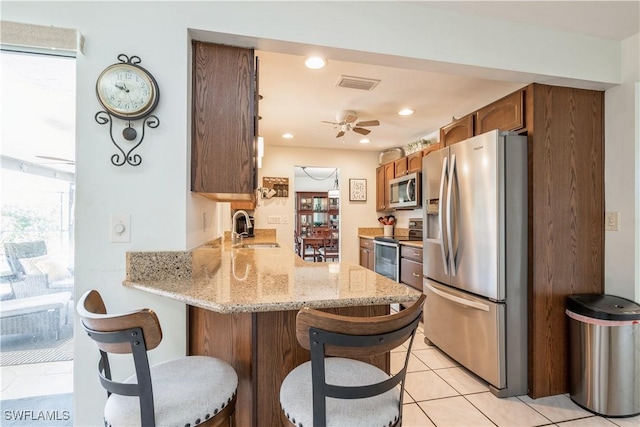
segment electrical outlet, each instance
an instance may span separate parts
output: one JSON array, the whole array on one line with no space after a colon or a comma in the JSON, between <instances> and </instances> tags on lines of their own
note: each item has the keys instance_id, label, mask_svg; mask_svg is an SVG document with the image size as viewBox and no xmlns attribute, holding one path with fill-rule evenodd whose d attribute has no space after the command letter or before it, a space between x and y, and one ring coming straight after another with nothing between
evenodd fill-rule
<instances>
[{"instance_id":1,"label":"electrical outlet","mask_svg":"<svg viewBox=\"0 0 640 427\"><path fill-rule=\"evenodd\" d=\"M605 230L608 231L619 231L619 212L606 212L605 217Z\"/></svg>"},{"instance_id":2,"label":"electrical outlet","mask_svg":"<svg viewBox=\"0 0 640 427\"><path fill-rule=\"evenodd\" d=\"M131 238L130 227L130 214L122 214L114 215L116 214L110 216L110 241L115 243L130 242Z\"/></svg>"},{"instance_id":3,"label":"electrical outlet","mask_svg":"<svg viewBox=\"0 0 640 427\"><path fill-rule=\"evenodd\" d=\"M267 222L269 223L267 224L279 224L281 223L281 219L280 216L268 216Z\"/></svg>"},{"instance_id":4,"label":"electrical outlet","mask_svg":"<svg viewBox=\"0 0 640 427\"><path fill-rule=\"evenodd\" d=\"M288 217L287 215L283 215L282 218L282 223L284 224L288 224L289 222Z\"/></svg>"}]
</instances>

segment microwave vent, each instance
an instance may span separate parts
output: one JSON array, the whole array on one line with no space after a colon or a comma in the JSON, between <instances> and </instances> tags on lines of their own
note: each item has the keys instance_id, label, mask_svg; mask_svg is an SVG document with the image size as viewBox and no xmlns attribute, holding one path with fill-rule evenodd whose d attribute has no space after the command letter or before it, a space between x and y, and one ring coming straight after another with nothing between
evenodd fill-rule
<instances>
[{"instance_id":1,"label":"microwave vent","mask_svg":"<svg viewBox=\"0 0 640 427\"><path fill-rule=\"evenodd\" d=\"M360 77L341 75L336 84L337 87L365 90L370 91L374 89L380 82L380 80Z\"/></svg>"}]
</instances>

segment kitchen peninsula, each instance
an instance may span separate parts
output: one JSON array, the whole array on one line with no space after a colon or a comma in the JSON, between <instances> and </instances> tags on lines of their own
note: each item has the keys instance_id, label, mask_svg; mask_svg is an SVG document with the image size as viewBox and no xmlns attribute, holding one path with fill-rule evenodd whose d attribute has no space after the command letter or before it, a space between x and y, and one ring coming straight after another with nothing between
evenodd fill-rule
<instances>
[{"instance_id":1,"label":"kitchen peninsula","mask_svg":"<svg viewBox=\"0 0 640 427\"><path fill-rule=\"evenodd\" d=\"M222 358L234 366L239 377L236 424L243 426L267 426L280 425L279 387L286 374L300 364L309 359L309 353L298 345L295 332L295 318L299 309L306 306L346 315L369 316L388 314L389 304L413 302L421 295L418 291L388 279L358 265L345 262L335 263L316 263L303 261L288 246L261 248L231 247L230 243L219 240L191 251L179 252L127 252L127 277L123 285L185 302L188 308L188 354L193 355L209 355ZM389 370L389 355L371 360L379 367ZM255 239L245 239L245 244L276 239L257 235Z\"/></svg>"}]
</instances>

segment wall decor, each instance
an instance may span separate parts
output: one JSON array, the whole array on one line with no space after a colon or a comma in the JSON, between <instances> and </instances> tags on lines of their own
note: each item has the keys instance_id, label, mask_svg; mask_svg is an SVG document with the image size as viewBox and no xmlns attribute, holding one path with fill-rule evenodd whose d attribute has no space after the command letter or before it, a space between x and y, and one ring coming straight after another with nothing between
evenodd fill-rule
<instances>
[{"instance_id":1,"label":"wall decor","mask_svg":"<svg viewBox=\"0 0 640 427\"><path fill-rule=\"evenodd\" d=\"M366 179L349 179L349 201L367 201L367 184Z\"/></svg>"},{"instance_id":2,"label":"wall decor","mask_svg":"<svg viewBox=\"0 0 640 427\"><path fill-rule=\"evenodd\" d=\"M120 53L117 58L120 62L112 64L103 70L96 80L96 93L98 100L104 109L95 114L95 121L102 125L109 124L109 131L112 142L120 152L112 155L111 162L116 166L121 166L127 163L133 166L139 166L142 161L141 155L131 153L142 143L145 136L145 126L156 129L159 125L159 120L156 116L151 114L158 104L160 94L158 85L152 74L144 68L140 66L141 60L138 56L128 56ZM113 130L114 117L127 122L122 132L123 143L119 144L114 137ZM140 137L134 126L133 121L142 119Z\"/></svg>"},{"instance_id":3,"label":"wall decor","mask_svg":"<svg viewBox=\"0 0 640 427\"><path fill-rule=\"evenodd\" d=\"M263 177L263 183L262 188L268 190L266 191L274 190L275 192L272 197L288 197L289 193L289 178L279 177Z\"/></svg>"}]
</instances>

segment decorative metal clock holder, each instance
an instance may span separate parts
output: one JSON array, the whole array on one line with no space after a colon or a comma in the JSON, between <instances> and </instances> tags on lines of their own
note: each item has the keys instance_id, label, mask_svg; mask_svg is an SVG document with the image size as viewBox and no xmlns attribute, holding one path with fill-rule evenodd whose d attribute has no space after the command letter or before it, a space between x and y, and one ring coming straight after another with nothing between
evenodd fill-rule
<instances>
[{"instance_id":1,"label":"decorative metal clock holder","mask_svg":"<svg viewBox=\"0 0 640 427\"><path fill-rule=\"evenodd\" d=\"M138 154L132 154L142 143L145 137L145 127L156 128L160 125L159 118L151 113L157 105L159 98L159 89L157 83L151 74L139 65L142 60L137 56L129 57L123 53L117 56L120 62L107 67L98 78L96 86L96 92L99 102L105 108L95 114L95 121L101 125L109 124L109 134L112 142L120 152L112 155L110 160L114 166L121 166L126 163L132 166L137 166L141 164L143 158ZM122 132L121 137L114 137L114 117L126 122L126 125ZM139 126L140 132L134 127L134 121L142 120ZM133 144L129 149L127 143Z\"/></svg>"}]
</instances>

